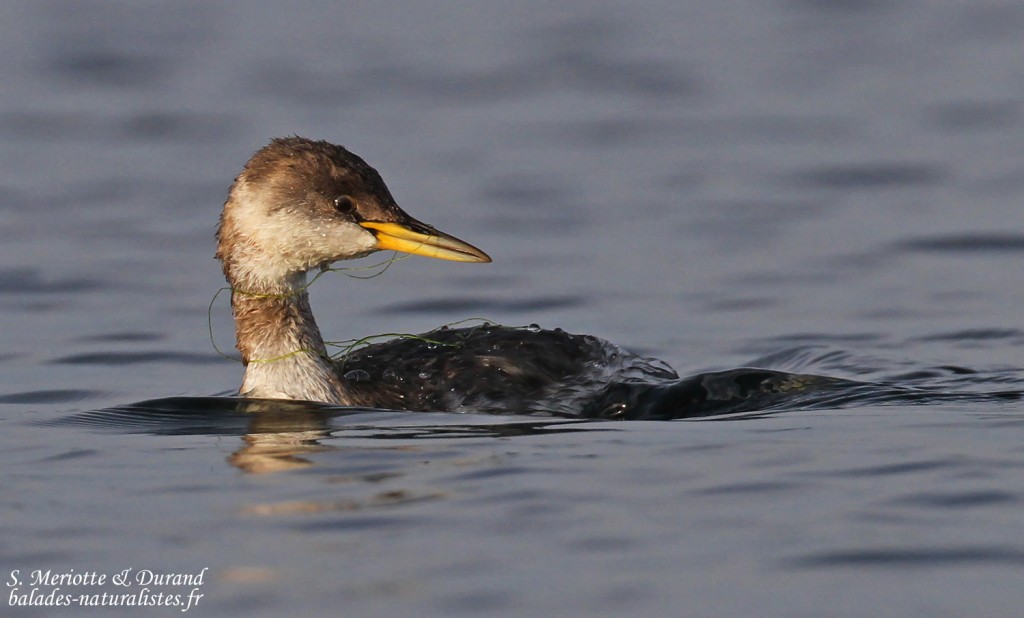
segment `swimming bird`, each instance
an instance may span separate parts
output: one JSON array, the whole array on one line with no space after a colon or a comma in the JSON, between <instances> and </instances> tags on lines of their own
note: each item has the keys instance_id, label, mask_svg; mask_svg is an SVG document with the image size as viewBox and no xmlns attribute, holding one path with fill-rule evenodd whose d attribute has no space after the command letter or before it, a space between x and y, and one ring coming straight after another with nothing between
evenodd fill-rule
<instances>
[{"instance_id":1,"label":"swimming bird","mask_svg":"<svg viewBox=\"0 0 1024 618\"><path fill-rule=\"evenodd\" d=\"M741 370L700 375L684 380L662 362L638 356L596 337L551 330L485 325L463 328L442 328L420 335L369 345L336 359L330 356L312 313L307 288L307 272L378 251L391 250L457 262L486 263L492 259L479 248L413 218L399 207L377 170L342 146L299 137L276 138L253 155L232 184L219 221L217 254L230 287L237 345L246 368L239 394L249 398L308 400L344 405L399 410L516 413L613 418L673 418L706 414L762 396L802 389L813 376L798 376L765 370Z\"/></svg>"}]
</instances>

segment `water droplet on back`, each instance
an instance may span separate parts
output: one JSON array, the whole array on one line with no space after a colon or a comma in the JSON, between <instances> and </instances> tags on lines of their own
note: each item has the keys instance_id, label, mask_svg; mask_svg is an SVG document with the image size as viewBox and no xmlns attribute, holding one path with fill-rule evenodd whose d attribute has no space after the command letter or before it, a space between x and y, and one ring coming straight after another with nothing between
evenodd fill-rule
<instances>
[{"instance_id":1,"label":"water droplet on back","mask_svg":"<svg viewBox=\"0 0 1024 618\"><path fill-rule=\"evenodd\" d=\"M344 376L345 379L354 382L368 382L372 379L369 373L363 370L352 370L345 373Z\"/></svg>"}]
</instances>

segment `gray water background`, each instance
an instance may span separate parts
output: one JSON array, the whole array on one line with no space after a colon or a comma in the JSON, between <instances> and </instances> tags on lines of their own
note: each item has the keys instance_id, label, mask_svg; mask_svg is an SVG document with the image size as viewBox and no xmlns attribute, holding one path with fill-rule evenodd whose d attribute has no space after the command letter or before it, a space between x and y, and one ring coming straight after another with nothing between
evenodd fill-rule
<instances>
[{"instance_id":1,"label":"gray water background","mask_svg":"<svg viewBox=\"0 0 1024 618\"><path fill-rule=\"evenodd\" d=\"M324 277L311 290L318 321L329 339L429 328L469 316L591 333L667 361L682 374L752 365L962 392L1021 391L1024 285L1024 5L1011 2L790 1L786 2L376 3L294 2L267 10L245 2L6 2L0 5L0 340L0 577L15 569L194 572L210 567L196 615L1018 616L1024 597L1024 422L1019 401L849 407L710 421L546 424L530 418L377 413L257 420L193 411L138 417L88 412L147 399L229 393L239 385L242 367L214 353L207 330L207 307L223 280L213 254L213 228L228 185L247 157L273 136L296 134L344 143L380 170L400 204L415 216L482 247L496 259L488 266L405 259L374 280ZM18 615L136 615L131 609L8 609L5 589L3 612ZM231 318L223 295L213 309L213 333L221 349L232 350ZM176 608L150 608L147 615L177 615Z\"/></svg>"}]
</instances>

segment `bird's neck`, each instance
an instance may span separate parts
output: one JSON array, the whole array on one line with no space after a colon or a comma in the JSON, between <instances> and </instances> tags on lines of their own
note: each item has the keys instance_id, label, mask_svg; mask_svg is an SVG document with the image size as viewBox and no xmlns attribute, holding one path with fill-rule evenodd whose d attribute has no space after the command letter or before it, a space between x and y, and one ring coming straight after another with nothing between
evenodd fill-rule
<instances>
[{"instance_id":1,"label":"bird's neck","mask_svg":"<svg viewBox=\"0 0 1024 618\"><path fill-rule=\"evenodd\" d=\"M244 380L240 393L248 397L302 399L343 404L349 403L334 368L312 313L306 288L306 273L296 273L275 281L256 281L232 282L232 307L236 328L237 345L246 367Z\"/></svg>"}]
</instances>

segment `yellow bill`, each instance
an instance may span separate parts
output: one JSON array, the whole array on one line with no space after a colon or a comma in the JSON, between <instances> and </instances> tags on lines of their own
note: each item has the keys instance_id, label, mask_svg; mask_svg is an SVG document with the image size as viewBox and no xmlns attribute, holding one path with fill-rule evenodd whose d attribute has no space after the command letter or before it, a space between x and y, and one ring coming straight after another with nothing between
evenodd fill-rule
<instances>
[{"instance_id":1,"label":"yellow bill","mask_svg":"<svg viewBox=\"0 0 1024 618\"><path fill-rule=\"evenodd\" d=\"M376 236L381 250L392 250L434 258L462 262L492 262L491 258L481 250L448 234L423 226L424 229L429 229L431 233L422 233L398 223L364 221L358 224L369 230Z\"/></svg>"}]
</instances>

